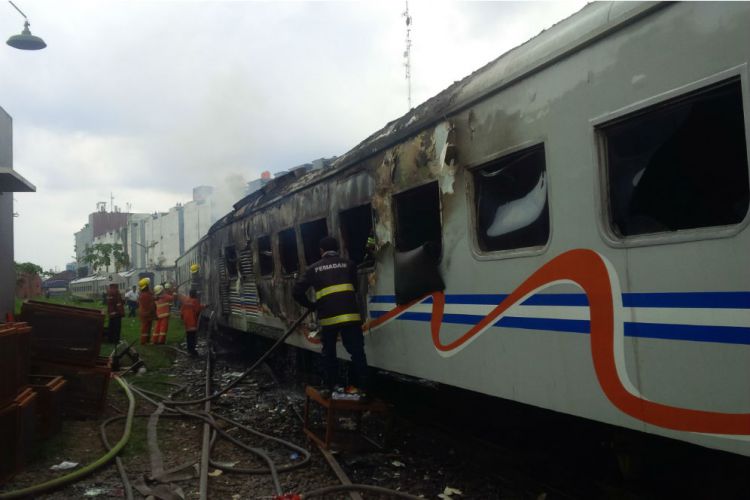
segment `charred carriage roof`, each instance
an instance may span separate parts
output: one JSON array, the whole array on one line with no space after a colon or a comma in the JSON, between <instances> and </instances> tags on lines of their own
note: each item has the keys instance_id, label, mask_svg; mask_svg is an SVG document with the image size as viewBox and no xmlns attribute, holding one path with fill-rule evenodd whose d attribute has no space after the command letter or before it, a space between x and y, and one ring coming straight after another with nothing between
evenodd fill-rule
<instances>
[{"instance_id":1,"label":"charred carriage roof","mask_svg":"<svg viewBox=\"0 0 750 500\"><path fill-rule=\"evenodd\" d=\"M391 122L346 153L333 161L330 168L311 171L297 169L274 179L259 190L238 201L234 206L234 211L216 222L209 231L210 233L305 188L337 175L371 157L496 93L586 47L600 39L640 19L656 10L671 5L666 2L646 2L600 3L596 2L586 6L577 13L562 21L521 45L507 52L441 92L398 119Z\"/></svg>"}]
</instances>

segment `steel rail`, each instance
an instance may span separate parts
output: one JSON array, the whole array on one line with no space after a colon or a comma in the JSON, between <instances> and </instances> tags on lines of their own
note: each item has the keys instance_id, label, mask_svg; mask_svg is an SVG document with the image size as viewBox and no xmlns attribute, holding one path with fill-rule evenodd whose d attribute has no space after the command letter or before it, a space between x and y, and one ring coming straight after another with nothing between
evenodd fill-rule
<instances>
[{"instance_id":1,"label":"steel rail","mask_svg":"<svg viewBox=\"0 0 750 500\"><path fill-rule=\"evenodd\" d=\"M210 426L206 421L203 428L202 447L200 466L199 493L200 500L208 500L208 470L210 458ZM211 340L211 333L210 328L207 331L207 343L206 364L205 373L206 371L205 391L206 397L204 403L204 411L209 414L211 409L211 359L212 355Z\"/></svg>"}]
</instances>

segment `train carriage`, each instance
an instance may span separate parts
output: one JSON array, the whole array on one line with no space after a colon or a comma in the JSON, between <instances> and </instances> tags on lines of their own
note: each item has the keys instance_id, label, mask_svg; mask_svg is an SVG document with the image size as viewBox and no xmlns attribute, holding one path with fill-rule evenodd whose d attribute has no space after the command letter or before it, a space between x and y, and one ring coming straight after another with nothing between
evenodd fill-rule
<instances>
[{"instance_id":1,"label":"train carriage","mask_svg":"<svg viewBox=\"0 0 750 500\"><path fill-rule=\"evenodd\" d=\"M204 302L216 309L219 326L276 337L301 311L290 297L296 275L316 259L316 242L327 233L339 237L345 254L359 263L363 311L368 315L366 347L369 362L374 366L582 417L750 456L750 231L748 227L748 61L750 54L750 6L745 3L594 3L494 61L388 125L320 171L293 171L237 203L178 264L202 262ZM288 341L306 349L318 349L315 339L303 331ZM369 256L365 242L373 234L378 250ZM411 274L417 290L399 290Z\"/></svg>"},{"instance_id":2,"label":"train carriage","mask_svg":"<svg viewBox=\"0 0 750 500\"><path fill-rule=\"evenodd\" d=\"M144 277L148 277L153 283L155 277L154 273L146 270L131 269L126 271L108 274L109 275L94 275L72 280L69 285L69 290L72 297L79 300L87 300L100 301L105 294L110 283L118 284L118 288L123 295L134 286L137 286L138 281Z\"/></svg>"}]
</instances>

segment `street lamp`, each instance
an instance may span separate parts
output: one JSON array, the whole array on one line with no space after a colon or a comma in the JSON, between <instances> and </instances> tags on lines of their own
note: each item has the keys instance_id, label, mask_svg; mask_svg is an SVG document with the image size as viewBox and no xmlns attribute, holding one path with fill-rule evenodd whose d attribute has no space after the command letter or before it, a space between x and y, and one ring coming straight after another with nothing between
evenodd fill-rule
<instances>
[{"instance_id":1,"label":"street lamp","mask_svg":"<svg viewBox=\"0 0 750 500\"><path fill-rule=\"evenodd\" d=\"M42 38L32 35L29 29L30 24L26 15L10 0L9 3L25 18L24 28L21 34L12 36L6 42L9 46L23 50L39 50L45 48L46 44Z\"/></svg>"},{"instance_id":2,"label":"street lamp","mask_svg":"<svg viewBox=\"0 0 750 500\"><path fill-rule=\"evenodd\" d=\"M157 245L158 243L157 241L153 241L147 245L137 242L134 241L135 245L139 246L145 250L145 260L146 260L144 268L148 270L149 263L148 258L149 250Z\"/></svg>"}]
</instances>

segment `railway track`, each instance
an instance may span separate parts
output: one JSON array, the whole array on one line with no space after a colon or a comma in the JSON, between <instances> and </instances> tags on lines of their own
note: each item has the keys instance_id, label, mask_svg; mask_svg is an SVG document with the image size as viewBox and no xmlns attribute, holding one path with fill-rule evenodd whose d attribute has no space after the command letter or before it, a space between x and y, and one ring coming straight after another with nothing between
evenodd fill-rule
<instances>
[{"instance_id":1,"label":"railway track","mask_svg":"<svg viewBox=\"0 0 750 500\"><path fill-rule=\"evenodd\" d=\"M434 496L441 486L455 486L465 494L459 498L531 498L535 499L606 498L624 499L661 498L676 495L688 498L742 497L750 482L745 472L750 464L747 458L656 436L640 433L450 387L413 380L406 382L389 374L381 374L375 379L376 391L393 403L396 409L396 434L393 447L399 452L379 454L405 464L403 475L412 475L413 481L401 481L393 477L385 481L392 488L402 487L414 493ZM300 362L299 353L289 347L290 353L270 362L276 372L275 379L289 391L295 390L293 399L302 400L300 380L310 380L310 372L287 374L290 364L309 367L315 364L315 354L302 353L313 361ZM342 452L336 457L354 482L361 481L365 473L358 466L363 462L369 467L368 461ZM442 483L438 484L432 471L442 470ZM370 467L382 473L382 468Z\"/></svg>"},{"instance_id":2,"label":"railway track","mask_svg":"<svg viewBox=\"0 0 750 500\"><path fill-rule=\"evenodd\" d=\"M199 499L227 498L236 499L247 498L300 499L317 497L363 499L359 492L367 492L368 498L398 498L415 499L416 497L402 491L391 491L385 487L369 484L355 484L348 477L332 452L317 448L331 472L321 475L320 464L316 464L315 476L329 476L337 478L339 484L320 484L321 480L310 482L308 478L296 481L293 470L301 470L310 463L311 454L305 449L286 440L289 436L271 436L239 422L226 414L227 406L236 413L241 410L251 415L255 397L239 397L235 391L242 390L244 381L250 380L251 385L258 386L251 378L251 372L260 366L268 353L257 360L241 373L231 372L232 383L215 384L216 372L226 376L229 363L215 359L209 341L206 347L205 366L202 372L203 395L196 399L175 400L176 391L166 396L130 383L130 388L143 400L157 408L152 413L140 414L139 417L149 416L148 430L151 471L145 481L140 479L132 484L142 495L182 496L190 483L184 483L177 487L173 482L191 479L185 472L189 467L179 466L166 470L156 431L159 417L195 419L203 423L197 478L198 490L195 494ZM215 447L220 440L230 442L235 446L232 463L222 462L215 458ZM263 464L259 467L239 467L236 463L247 460L247 455L254 455ZM129 499L133 490L124 467L120 463L120 472L125 482L124 488ZM232 493L231 482L247 490L249 483L256 483L252 493ZM244 435L252 435L263 440L263 445L247 442ZM187 398L194 397L198 384L196 378L188 390ZM289 453L278 453L278 445L286 446L296 463L289 463ZM270 476L272 485L268 485L268 479L247 480L248 476ZM212 484L222 472L226 472L222 485ZM235 370L239 367L234 363L230 369ZM230 477L240 478L233 481L226 481ZM289 488L290 484L298 485L296 489ZM216 385L224 385L219 390L214 389ZM194 409L199 404L203 410ZM268 444L272 445L267 449L263 446ZM240 458L240 451L246 455ZM297 410L297 420L301 418Z\"/></svg>"},{"instance_id":3,"label":"railway track","mask_svg":"<svg viewBox=\"0 0 750 500\"><path fill-rule=\"evenodd\" d=\"M624 479L605 426L434 384L417 384L381 374L376 377L376 391L395 405L395 424L388 448L315 450L302 431L303 381L311 380L311 372L318 356L287 347L267 357L270 343L261 343L241 359L218 352L201 360L179 355L166 391L141 388L138 376L127 375L139 403L135 420L149 423L149 448L142 453L147 459L127 455L117 462L120 476L127 478L122 497L139 498L136 493L166 487L172 482L179 484L186 498L241 500L248 498L281 498L288 493L335 499L416 498L483 499L664 498L672 488L683 496L690 488L706 497L737 497L743 489L747 461L680 443L679 460L661 440L656 445L629 445L634 465L644 456L657 455L662 471ZM118 482L114 466L103 474L111 487ZM375 416L365 419L366 431L379 430ZM73 490L65 490L50 498L69 498ZM688 486L672 486L680 475ZM118 415L105 421L105 426L123 418Z\"/></svg>"}]
</instances>

